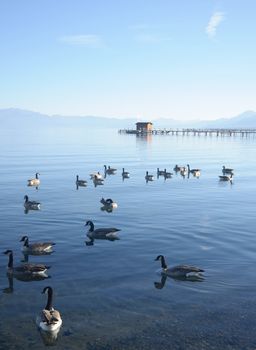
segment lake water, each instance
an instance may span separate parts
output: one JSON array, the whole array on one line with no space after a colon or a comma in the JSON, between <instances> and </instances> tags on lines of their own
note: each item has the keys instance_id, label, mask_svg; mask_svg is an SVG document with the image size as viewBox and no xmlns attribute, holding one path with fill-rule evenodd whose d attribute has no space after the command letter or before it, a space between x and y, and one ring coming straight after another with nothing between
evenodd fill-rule
<instances>
[{"instance_id":1,"label":"lake water","mask_svg":"<svg viewBox=\"0 0 256 350\"><path fill-rule=\"evenodd\" d=\"M53 129L22 133L1 130L0 135L0 152L1 166L0 179L1 251L12 249L14 253L14 261L17 265L24 259L19 240L26 233L32 241L52 240L57 243L51 255L29 257L29 262L51 264L48 280L27 282L6 278L7 255L0 254L0 311L0 349L44 349L47 344L59 349L115 350L120 349L194 349L256 349L255 321L256 317L256 232L255 204L256 200L256 137L175 136L165 135L146 137L118 134L117 130L84 130ZM54 288L54 306L61 311L63 323L56 342L42 337L35 324L35 317L46 304L46 296L40 293L47 284ZM168 278L161 284L160 262L153 260L162 253L170 266L182 263L195 265L205 269L204 280L200 282L185 281ZM175 164L184 165L189 164L194 168L201 168L201 175L198 179L192 176L183 178L179 173L168 179L154 177L156 181L145 183L145 172L156 174L156 168L172 170ZM95 240L92 246L85 245L87 229L84 225L87 220L92 220L96 227L118 227L120 241ZM88 174L98 171L103 172L103 164L118 168L116 175L107 176L103 186L95 187ZM24 213L23 198L26 193L31 199L41 201L41 210ZM235 172L233 183L218 181L223 165L234 168ZM101 210L101 197L111 198L118 203L118 208L111 213ZM27 187L27 179L33 177L36 172L40 173L41 184L39 188ZM88 181L88 186L76 188L75 179L76 174ZM121 174L123 166L130 174L130 178L123 180Z\"/></svg>"}]
</instances>

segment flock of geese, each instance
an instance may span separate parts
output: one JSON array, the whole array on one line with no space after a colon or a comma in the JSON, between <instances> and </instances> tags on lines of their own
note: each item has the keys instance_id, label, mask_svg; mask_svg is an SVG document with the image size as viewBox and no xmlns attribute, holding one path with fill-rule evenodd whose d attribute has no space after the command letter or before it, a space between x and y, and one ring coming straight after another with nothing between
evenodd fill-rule
<instances>
[{"instance_id":1,"label":"flock of geese","mask_svg":"<svg viewBox=\"0 0 256 350\"><path fill-rule=\"evenodd\" d=\"M18 265L14 265L13 256L13 251L9 249L3 253L9 257L7 268L7 275L22 280L30 280L47 278L47 270L51 267L43 264L25 263ZM51 286L46 286L41 293L47 294L47 303L36 320L38 327L43 331L56 334L59 330L62 324L62 320L60 312L53 308L53 290ZM180 265L168 268L164 255L158 255L155 260L161 262L161 271L162 279L161 283L155 283L156 288L162 288L167 277L188 279L191 275L201 277L204 270L195 266L185 265ZM113 227L107 228L95 228L93 221L87 221L85 224L88 228L87 236L90 241L86 241L86 245L93 245L94 239L99 239L114 240L119 239L117 233L121 230ZM54 242L38 242L30 243L28 235L24 235L20 240L22 243L22 250L24 254L31 255L39 255L48 254L53 251ZM106 175L114 175L117 169L104 165L104 176L98 172L90 174L91 179L95 185L103 184ZM197 168L191 169L188 164L187 167L175 165L173 169L175 173L179 173L183 176L189 176L191 174L195 177L199 177L202 171ZM40 202L30 200L26 194L24 197L24 206L26 214L30 210L40 210ZM235 170L222 166L222 175L218 176L220 181L231 181ZM106 210L111 211L118 206L111 198L106 199L102 198L100 201ZM38 187L40 184L39 173L36 173L35 178L28 180L28 186ZM172 177L173 173L157 168L157 177L162 176L166 178ZM87 186L87 180L81 180L77 174L76 179L76 186ZM146 182L154 180L154 176L147 171L145 175ZM121 173L123 178L129 178L130 174L123 168Z\"/></svg>"}]
</instances>

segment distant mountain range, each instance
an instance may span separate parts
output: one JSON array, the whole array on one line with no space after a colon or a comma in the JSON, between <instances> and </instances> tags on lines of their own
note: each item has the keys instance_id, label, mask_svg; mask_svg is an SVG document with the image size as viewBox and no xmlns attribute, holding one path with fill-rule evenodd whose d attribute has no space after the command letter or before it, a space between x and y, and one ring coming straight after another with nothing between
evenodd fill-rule
<instances>
[{"instance_id":1,"label":"distant mountain range","mask_svg":"<svg viewBox=\"0 0 256 350\"><path fill-rule=\"evenodd\" d=\"M11 108L9 109L0 109L0 122L1 128L10 129L25 129L47 127L74 127L107 128L114 128L121 129L128 128L133 129L135 128L135 124L138 120L134 118L121 119L117 118L111 118L92 116L67 116L53 115L51 116L26 110L16 109ZM247 111L232 118L224 118L208 121L180 121L173 119L158 119L152 121L155 128L234 128L256 128L256 112L252 111Z\"/></svg>"}]
</instances>

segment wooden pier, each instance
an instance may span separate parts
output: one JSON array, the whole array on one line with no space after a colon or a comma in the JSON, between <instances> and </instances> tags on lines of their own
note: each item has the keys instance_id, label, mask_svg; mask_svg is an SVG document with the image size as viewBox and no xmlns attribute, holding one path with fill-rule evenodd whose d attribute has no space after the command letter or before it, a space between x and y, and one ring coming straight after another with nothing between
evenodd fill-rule
<instances>
[{"instance_id":1,"label":"wooden pier","mask_svg":"<svg viewBox=\"0 0 256 350\"><path fill-rule=\"evenodd\" d=\"M140 131L132 129L119 129L119 133L140 135L181 135L186 136L184 135L190 136L188 135L199 136L239 136L246 137L251 135L256 136L256 129L238 129L234 128L230 129L225 128L210 128L208 129L204 128L200 129L194 128L185 128L181 129L153 129L149 131Z\"/></svg>"}]
</instances>

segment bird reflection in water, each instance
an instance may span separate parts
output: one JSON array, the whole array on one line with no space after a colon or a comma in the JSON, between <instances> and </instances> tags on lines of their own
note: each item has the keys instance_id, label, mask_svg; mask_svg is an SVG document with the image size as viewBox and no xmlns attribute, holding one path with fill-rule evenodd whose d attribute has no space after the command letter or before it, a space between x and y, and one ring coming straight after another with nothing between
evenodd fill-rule
<instances>
[{"instance_id":1,"label":"bird reflection in water","mask_svg":"<svg viewBox=\"0 0 256 350\"><path fill-rule=\"evenodd\" d=\"M204 281L204 277L203 276L199 276L193 275L195 276L181 277L172 277L165 275L167 274L161 273L161 280L158 282L154 282L154 285L156 289L160 289L164 288L167 278L171 278L178 282L179 281L196 282L202 282Z\"/></svg>"},{"instance_id":2,"label":"bird reflection in water","mask_svg":"<svg viewBox=\"0 0 256 350\"><path fill-rule=\"evenodd\" d=\"M27 282L40 281L50 278L51 278L51 276L44 274L24 275L17 275L13 276L12 274L8 274L7 272L8 285L9 286L3 289L3 293L10 294L14 292L14 281L13 283L14 278L19 281L23 282Z\"/></svg>"},{"instance_id":3,"label":"bird reflection in water","mask_svg":"<svg viewBox=\"0 0 256 350\"><path fill-rule=\"evenodd\" d=\"M23 256L23 259L22 257L21 262L23 262L28 263L29 261L29 257L30 255L37 256L41 256L50 255L55 251L51 251L49 252L22 252Z\"/></svg>"},{"instance_id":4,"label":"bird reflection in water","mask_svg":"<svg viewBox=\"0 0 256 350\"><path fill-rule=\"evenodd\" d=\"M54 331L48 332L50 331L45 331L41 329L39 329L39 332L45 346L52 346L56 345L58 338L58 334L60 330L60 328Z\"/></svg>"},{"instance_id":5,"label":"bird reflection in water","mask_svg":"<svg viewBox=\"0 0 256 350\"><path fill-rule=\"evenodd\" d=\"M88 246L92 246L94 245L94 241L97 240L103 240L112 241L119 240L121 239L117 236L113 237L104 237L92 238L88 238L90 239L89 241L85 241L85 244Z\"/></svg>"}]
</instances>

